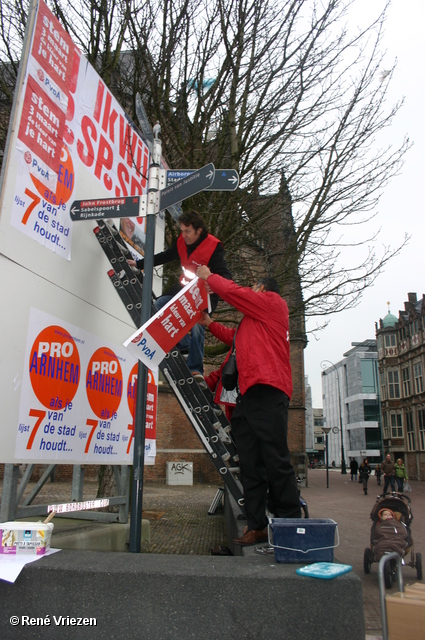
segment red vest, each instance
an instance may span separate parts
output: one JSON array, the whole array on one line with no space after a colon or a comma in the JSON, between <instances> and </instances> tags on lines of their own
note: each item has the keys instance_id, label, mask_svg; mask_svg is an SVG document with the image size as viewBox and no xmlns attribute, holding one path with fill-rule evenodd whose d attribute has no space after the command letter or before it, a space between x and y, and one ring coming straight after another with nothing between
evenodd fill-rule
<instances>
[{"instance_id":1,"label":"red vest","mask_svg":"<svg viewBox=\"0 0 425 640\"><path fill-rule=\"evenodd\" d=\"M209 233L208 235L188 257L188 246L180 234L177 240L177 247L183 270L183 273L180 278L181 285L187 284L191 278L185 278L184 270L186 269L191 273L196 274L197 266L208 265L210 259L220 241Z\"/></svg>"}]
</instances>

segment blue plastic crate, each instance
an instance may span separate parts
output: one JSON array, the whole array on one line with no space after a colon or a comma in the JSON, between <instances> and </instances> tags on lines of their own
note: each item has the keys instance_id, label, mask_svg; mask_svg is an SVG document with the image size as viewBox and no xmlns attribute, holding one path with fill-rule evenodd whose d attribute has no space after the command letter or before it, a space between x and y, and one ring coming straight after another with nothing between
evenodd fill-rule
<instances>
[{"instance_id":1,"label":"blue plastic crate","mask_svg":"<svg viewBox=\"0 0 425 640\"><path fill-rule=\"evenodd\" d=\"M269 518L269 543L273 547L276 562L287 563L298 563L333 562L334 549L339 543L337 524L334 520L326 518L318 519ZM335 535L338 540L335 545Z\"/></svg>"}]
</instances>

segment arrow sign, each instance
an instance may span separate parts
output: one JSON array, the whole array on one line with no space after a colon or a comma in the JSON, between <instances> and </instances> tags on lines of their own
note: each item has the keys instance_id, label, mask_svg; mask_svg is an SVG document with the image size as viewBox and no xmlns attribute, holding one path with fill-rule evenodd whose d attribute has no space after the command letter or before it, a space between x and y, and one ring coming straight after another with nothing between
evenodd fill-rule
<instances>
[{"instance_id":1,"label":"arrow sign","mask_svg":"<svg viewBox=\"0 0 425 640\"><path fill-rule=\"evenodd\" d=\"M232 191L236 190L239 184L239 176L236 170L229 169L216 169L214 179L212 186L207 190L214 191Z\"/></svg>"},{"instance_id":2,"label":"arrow sign","mask_svg":"<svg viewBox=\"0 0 425 640\"><path fill-rule=\"evenodd\" d=\"M173 205L192 196L201 191L208 189L212 184L214 179L215 171L214 165L211 163L198 170L194 171L185 177L171 184L164 189L160 191L160 211L164 210Z\"/></svg>"},{"instance_id":3,"label":"arrow sign","mask_svg":"<svg viewBox=\"0 0 425 640\"><path fill-rule=\"evenodd\" d=\"M239 176L236 170L229 169L216 169L213 182L211 186L205 189L208 191L231 191L236 190L239 184ZM180 179L185 178L193 174L196 170L167 170L167 185L169 185Z\"/></svg>"},{"instance_id":4,"label":"arrow sign","mask_svg":"<svg viewBox=\"0 0 425 640\"><path fill-rule=\"evenodd\" d=\"M140 209L140 201L146 201L146 196L127 196L129 197L103 199L83 200L77 200L72 203L70 211L70 216L73 221L102 219L111 218L136 217L142 216Z\"/></svg>"}]
</instances>

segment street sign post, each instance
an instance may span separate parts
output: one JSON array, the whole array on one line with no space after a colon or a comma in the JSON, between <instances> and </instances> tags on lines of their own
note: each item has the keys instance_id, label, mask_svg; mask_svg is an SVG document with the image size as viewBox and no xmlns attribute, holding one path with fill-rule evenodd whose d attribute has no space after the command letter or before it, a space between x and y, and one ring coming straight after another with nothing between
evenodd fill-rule
<instances>
[{"instance_id":1,"label":"street sign post","mask_svg":"<svg viewBox=\"0 0 425 640\"><path fill-rule=\"evenodd\" d=\"M141 196L132 196L117 198L98 199L86 200L77 200L73 202L70 211L70 216L73 221L88 220L94 220L112 218L135 217L141 217L146 216L146 211L147 195Z\"/></svg>"},{"instance_id":2,"label":"street sign post","mask_svg":"<svg viewBox=\"0 0 425 640\"><path fill-rule=\"evenodd\" d=\"M210 191L232 191L236 190L239 184L239 176L236 170L229 169L215 169L214 178L212 184L203 190ZM177 181L192 175L196 170L167 170L167 186Z\"/></svg>"},{"instance_id":3,"label":"street sign post","mask_svg":"<svg viewBox=\"0 0 425 640\"><path fill-rule=\"evenodd\" d=\"M208 189L213 183L215 172L214 164L210 163L200 169L192 172L188 175L177 181L172 183L164 189L160 190L160 209L161 211L179 202L192 196L201 191Z\"/></svg>"}]
</instances>

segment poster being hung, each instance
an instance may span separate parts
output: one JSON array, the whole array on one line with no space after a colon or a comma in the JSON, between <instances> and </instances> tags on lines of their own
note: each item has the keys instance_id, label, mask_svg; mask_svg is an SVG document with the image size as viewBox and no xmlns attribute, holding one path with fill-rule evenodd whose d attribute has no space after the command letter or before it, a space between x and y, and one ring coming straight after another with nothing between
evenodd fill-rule
<instances>
[{"instance_id":1,"label":"poster being hung","mask_svg":"<svg viewBox=\"0 0 425 640\"><path fill-rule=\"evenodd\" d=\"M71 256L72 226L69 209L73 200L91 197L94 191L98 197L138 195L146 192L149 161L149 150L133 127L126 114L94 69L86 60L44 2L39 0L28 58L17 110L20 115L12 160L18 167L10 223L20 231L59 255L69 260ZM144 219L129 220L128 224L123 223L122 233L139 255L143 255L144 241Z\"/></svg>"},{"instance_id":2,"label":"poster being hung","mask_svg":"<svg viewBox=\"0 0 425 640\"><path fill-rule=\"evenodd\" d=\"M157 371L159 365L165 356L190 330L199 320L203 311L210 308L209 296L203 281L196 276L158 312L147 322L125 341L124 346L137 358L153 371Z\"/></svg>"},{"instance_id":3,"label":"poster being hung","mask_svg":"<svg viewBox=\"0 0 425 640\"><path fill-rule=\"evenodd\" d=\"M26 461L34 460L59 463L132 464L133 454L135 385L137 380L137 362L124 348L106 343L96 336L36 309L31 309L25 356L25 367L22 379L22 389L16 438L15 459ZM145 463L153 464L156 452L157 372L149 371L148 382L148 409L146 417L146 428Z\"/></svg>"}]
</instances>

